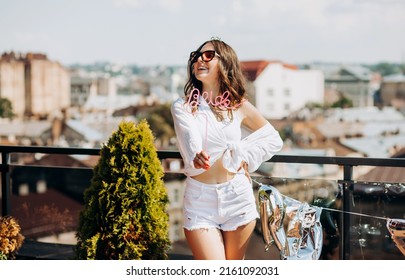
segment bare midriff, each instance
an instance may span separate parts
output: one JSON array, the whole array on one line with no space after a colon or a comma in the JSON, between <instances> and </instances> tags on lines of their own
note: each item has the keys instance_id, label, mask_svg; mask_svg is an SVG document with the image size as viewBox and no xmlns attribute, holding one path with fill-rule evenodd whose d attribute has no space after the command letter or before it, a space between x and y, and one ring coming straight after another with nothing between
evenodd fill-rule
<instances>
[{"instance_id":1,"label":"bare midriff","mask_svg":"<svg viewBox=\"0 0 405 280\"><path fill-rule=\"evenodd\" d=\"M222 163L222 157L221 157L208 169L204 172L198 175L191 177L194 179L200 182L207 184L218 184L226 182L232 179L235 175L235 173L230 172L225 168L224 167Z\"/></svg>"}]
</instances>

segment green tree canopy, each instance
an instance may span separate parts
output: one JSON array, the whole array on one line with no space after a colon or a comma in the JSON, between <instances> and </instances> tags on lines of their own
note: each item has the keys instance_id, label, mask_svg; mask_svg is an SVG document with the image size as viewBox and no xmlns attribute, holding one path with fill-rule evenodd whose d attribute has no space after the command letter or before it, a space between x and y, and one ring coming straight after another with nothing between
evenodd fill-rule
<instances>
[{"instance_id":1,"label":"green tree canopy","mask_svg":"<svg viewBox=\"0 0 405 280\"><path fill-rule=\"evenodd\" d=\"M10 100L6 98L1 98L0 96L0 118L7 118L11 119L15 116L13 112L12 104Z\"/></svg>"},{"instance_id":2,"label":"green tree canopy","mask_svg":"<svg viewBox=\"0 0 405 280\"><path fill-rule=\"evenodd\" d=\"M343 95L338 100L331 105L332 108L349 108L353 107L353 103L352 100Z\"/></svg>"}]
</instances>

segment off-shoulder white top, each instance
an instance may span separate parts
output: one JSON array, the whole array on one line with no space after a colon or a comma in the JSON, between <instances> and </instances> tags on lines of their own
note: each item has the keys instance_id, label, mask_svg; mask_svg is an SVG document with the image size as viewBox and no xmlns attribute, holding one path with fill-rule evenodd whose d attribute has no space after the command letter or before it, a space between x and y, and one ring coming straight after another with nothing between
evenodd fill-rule
<instances>
[{"instance_id":1,"label":"off-shoulder white top","mask_svg":"<svg viewBox=\"0 0 405 280\"><path fill-rule=\"evenodd\" d=\"M236 173L244 160L247 164L249 173L257 170L261 163L268 160L276 153L281 150L283 143L278 133L270 123L251 133L247 137L242 137L241 117L239 115L237 110L233 111L233 120L218 121L207 102L200 95L199 100L198 112L192 113L190 105L181 98L177 99L172 105L171 110L174 121L174 125L177 138L178 147L183 159L185 165L183 173L187 176L195 176L204 172L204 169L198 169L194 167L193 160L198 152L205 151L210 157L210 166L223 155L222 161L224 168L231 172Z\"/></svg>"}]
</instances>

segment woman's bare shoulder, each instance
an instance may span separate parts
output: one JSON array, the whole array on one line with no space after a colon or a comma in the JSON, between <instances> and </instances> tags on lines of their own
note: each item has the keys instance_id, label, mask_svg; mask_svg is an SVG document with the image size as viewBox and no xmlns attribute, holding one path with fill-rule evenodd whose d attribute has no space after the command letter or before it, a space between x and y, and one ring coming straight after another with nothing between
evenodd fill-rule
<instances>
[{"instance_id":1,"label":"woman's bare shoulder","mask_svg":"<svg viewBox=\"0 0 405 280\"><path fill-rule=\"evenodd\" d=\"M242 102L238 109L242 115L247 116L251 115L253 113L259 113L255 106L250 102L250 101L246 100Z\"/></svg>"},{"instance_id":2,"label":"woman's bare shoulder","mask_svg":"<svg viewBox=\"0 0 405 280\"><path fill-rule=\"evenodd\" d=\"M246 101L243 102L239 108L240 112L239 112L243 119L242 124L248 128L252 130L256 130L263 126L263 125L267 123L266 119L262 116L256 107L250 102L246 100Z\"/></svg>"}]
</instances>

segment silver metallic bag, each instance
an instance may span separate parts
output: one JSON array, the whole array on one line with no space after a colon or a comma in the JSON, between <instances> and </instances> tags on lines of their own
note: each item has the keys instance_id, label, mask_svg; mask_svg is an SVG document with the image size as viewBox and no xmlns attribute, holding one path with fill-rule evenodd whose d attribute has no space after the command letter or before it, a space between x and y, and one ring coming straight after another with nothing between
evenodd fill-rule
<instances>
[{"instance_id":1,"label":"silver metallic bag","mask_svg":"<svg viewBox=\"0 0 405 280\"><path fill-rule=\"evenodd\" d=\"M281 259L300 259L311 260L319 259L322 250L323 238L323 233L322 226L320 222L321 208L297 201L288 197L283 197L277 189L269 185L262 185L259 190L260 213L262 233L266 252L274 242L279 251ZM287 224L285 231L284 224Z\"/></svg>"}]
</instances>

